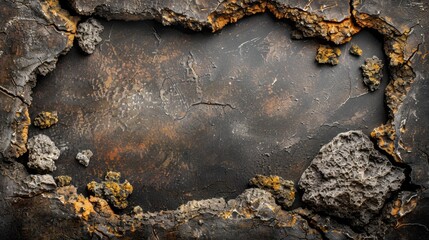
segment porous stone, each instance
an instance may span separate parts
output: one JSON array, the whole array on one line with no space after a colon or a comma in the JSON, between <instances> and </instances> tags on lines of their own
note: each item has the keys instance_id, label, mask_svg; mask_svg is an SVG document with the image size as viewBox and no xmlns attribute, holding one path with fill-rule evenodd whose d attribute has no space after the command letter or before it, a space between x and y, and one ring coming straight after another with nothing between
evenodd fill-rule
<instances>
[{"instance_id":1,"label":"porous stone","mask_svg":"<svg viewBox=\"0 0 429 240\"><path fill-rule=\"evenodd\" d=\"M42 129L48 128L57 123L58 123L58 113L55 111L51 112L43 111L37 115L34 120L34 125Z\"/></svg>"},{"instance_id":2,"label":"porous stone","mask_svg":"<svg viewBox=\"0 0 429 240\"><path fill-rule=\"evenodd\" d=\"M78 39L78 43L80 47L84 52L88 54L92 54L94 52L95 48L102 40L100 36L101 33L104 29L103 25L93 18L91 18L86 21L78 25L76 37Z\"/></svg>"},{"instance_id":3,"label":"porous stone","mask_svg":"<svg viewBox=\"0 0 429 240\"><path fill-rule=\"evenodd\" d=\"M357 56L361 56L363 52L361 48L357 45L356 44L352 44L349 50L350 54Z\"/></svg>"},{"instance_id":4,"label":"porous stone","mask_svg":"<svg viewBox=\"0 0 429 240\"><path fill-rule=\"evenodd\" d=\"M90 159L93 155L92 151L90 150L84 150L80 152L76 155L76 160L82 165L86 167L89 165Z\"/></svg>"},{"instance_id":5,"label":"porous stone","mask_svg":"<svg viewBox=\"0 0 429 240\"><path fill-rule=\"evenodd\" d=\"M399 189L405 177L403 171L399 168L392 165L388 159L374 148L373 144L367 136L360 131L349 131L338 135L330 142L322 147L319 153L313 160L309 167L305 170L299 182L299 186L305 191L302 200L307 203L318 211L322 211L330 215L351 220L353 225L363 225L368 223L372 217L378 213L391 192Z\"/></svg>"},{"instance_id":6,"label":"porous stone","mask_svg":"<svg viewBox=\"0 0 429 240\"><path fill-rule=\"evenodd\" d=\"M55 177L55 180L59 188L60 187L68 186L71 184L72 178L70 176L64 175L59 176Z\"/></svg>"},{"instance_id":7,"label":"porous stone","mask_svg":"<svg viewBox=\"0 0 429 240\"><path fill-rule=\"evenodd\" d=\"M291 207L295 199L295 190L293 181L283 179L282 177L271 175L269 176L257 175L249 181L249 185L263 189L270 192L276 200L278 204L284 207Z\"/></svg>"},{"instance_id":8,"label":"porous stone","mask_svg":"<svg viewBox=\"0 0 429 240\"><path fill-rule=\"evenodd\" d=\"M40 134L33 137L28 140L27 147L29 151L29 160L27 164L28 167L34 169L40 173L51 172L56 170L55 161L59 158L60 154L60 150L56 147L54 142L47 136L42 134Z\"/></svg>"},{"instance_id":9,"label":"porous stone","mask_svg":"<svg viewBox=\"0 0 429 240\"><path fill-rule=\"evenodd\" d=\"M131 184L126 180L122 183L119 182L120 178L120 172L108 172L105 177L105 180L100 183L93 181L87 184L87 189L96 196L104 199L114 207L120 209L125 209L128 205L127 197L133 192L133 188Z\"/></svg>"},{"instance_id":10,"label":"porous stone","mask_svg":"<svg viewBox=\"0 0 429 240\"><path fill-rule=\"evenodd\" d=\"M383 66L382 62L378 57L374 56L372 58L368 58L365 60L365 64L361 66L363 76L365 85L367 86L370 91L374 91L378 89L382 79L383 74L382 73Z\"/></svg>"},{"instance_id":11,"label":"porous stone","mask_svg":"<svg viewBox=\"0 0 429 240\"><path fill-rule=\"evenodd\" d=\"M337 65L339 62L338 58L341 54L341 50L338 48L334 47L334 48L327 45L320 45L317 51L316 60L318 63L322 64L326 64Z\"/></svg>"}]
</instances>

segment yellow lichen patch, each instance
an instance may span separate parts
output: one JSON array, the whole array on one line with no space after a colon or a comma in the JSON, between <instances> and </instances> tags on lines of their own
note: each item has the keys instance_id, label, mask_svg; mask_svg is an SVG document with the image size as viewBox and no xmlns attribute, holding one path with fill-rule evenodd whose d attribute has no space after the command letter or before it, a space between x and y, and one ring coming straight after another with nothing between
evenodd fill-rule
<instances>
[{"instance_id":1,"label":"yellow lichen patch","mask_svg":"<svg viewBox=\"0 0 429 240\"><path fill-rule=\"evenodd\" d=\"M100 183L93 181L87 184L87 189L91 192L97 197L103 198L113 206L119 209L123 209L127 207L128 203L127 199L132 192L133 192L133 188L131 184L127 181L123 182L124 183L119 183L120 177L120 173L116 172L108 172L105 177L105 180Z\"/></svg>"},{"instance_id":2,"label":"yellow lichen patch","mask_svg":"<svg viewBox=\"0 0 429 240\"><path fill-rule=\"evenodd\" d=\"M318 63L325 64L337 65L339 62L338 58L341 54L341 50L338 48L333 48L329 46L325 45L320 45L317 51L316 58L315 58Z\"/></svg>"},{"instance_id":3,"label":"yellow lichen patch","mask_svg":"<svg viewBox=\"0 0 429 240\"><path fill-rule=\"evenodd\" d=\"M393 157L395 161L400 162L402 162L401 161L400 157L396 154L395 149L395 144L394 142L396 138L396 134L395 130L391 124L392 123L387 123L386 125L382 125L376 128L371 132L371 136L372 138L377 140L377 145L388 154L392 156Z\"/></svg>"},{"instance_id":4,"label":"yellow lichen patch","mask_svg":"<svg viewBox=\"0 0 429 240\"><path fill-rule=\"evenodd\" d=\"M72 178L70 176L64 175L59 176L55 177L55 180L59 188L60 187L68 186L71 184Z\"/></svg>"},{"instance_id":5,"label":"yellow lichen patch","mask_svg":"<svg viewBox=\"0 0 429 240\"><path fill-rule=\"evenodd\" d=\"M58 115L56 111L51 112L47 112L43 111L42 112L38 114L35 118L33 122L34 125L42 129L48 128L57 123L58 121Z\"/></svg>"},{"instance_id":6,"label":"yellow lichen patch","mask_svg":"<svg viewBox=\"0 0 429 240\"><path fill-rule=\"evenodd\" d=\"M48 19L50 19L60 28L64 28L65 33L67 36L67 49L73 46L73 41L76 33L77 27L77 23L80 17L75 16L71 16L66 10L62 9L59 3L59 0L45 0L41 2L42 9Z\"/></svg>"},{"instance_id":7,"label":"yellow lichen patch","mask_svg":"<svg viewBox=\"0 0 429 240\"><path fill-rule=\"evenodd\" d=\"M242 2L238 2L235 0L230 0L222 3L218 8L218 10L208 15L208 21L210 24L213 32L217 31L221 29L226 25L230 23L235 23L240 19L247 15L253 15L259 13L265 12L266 6L266 2L262 1L257 3L250 4Z\"/></svg>"},{"instance_id":8,"label":"yellow lichen patch","mask_svg":"<svg viewBox=\"0 0 429 240\"><path fill-rule=\"evenodd\" d=\"M11 126L15 134L12 136L10 149L9 150L9 156L17 158L23 155L27 150L26 144L28 139L28 128L31 123L31 120L29 116L28 107L24 106L21 106L15 113L15 118L13 119L12 126Z\"/></svg>"},{"instance_id":9,"label":"yellow lichen patch","mask_svg":"<svg viewBox=\"0 0 429 240\"><path fill-rule=\"evenodd\" d=\"M361 56L363 52L361 48L357 45L356 44L352 44L349 50L349 53L356 56Z\"/></svg>"},{"instance_id":10,"label":"yellow lichen patch","mask_svg":"<svg viewBox=\"0 0 429 240\"><path fill-rule=\"evenodd\" d=\"M359 26L354 24L350 18L344 19L342 22L326 21L321 17L299 9L282 6L281 4L273 2L268 2L267 7L274 16L279 19L289 19L293 21L297 24L298 29L301 30L306 37L315 37L317 36L323 38L336 44L342 44L347 42L351 40L352 36L360 31L361 29Z\"/></svg>"}]
</instances>

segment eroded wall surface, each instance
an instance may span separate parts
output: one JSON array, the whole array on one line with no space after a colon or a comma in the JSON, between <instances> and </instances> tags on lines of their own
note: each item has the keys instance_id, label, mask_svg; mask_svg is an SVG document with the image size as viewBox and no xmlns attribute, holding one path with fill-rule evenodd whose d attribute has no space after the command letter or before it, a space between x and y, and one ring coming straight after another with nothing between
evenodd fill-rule
<instances>
[{"instance_id":1,"label":"eroded wall surface","mask_svg":"<svg viewBox=\"0 0 429 240\"><path fill-rule=\"evenodd\" d=\"M159 238L242 238L333 239L374 237L392 239L423 239L428 232L427 203L429 141L427 137L428 103L426 76L427 34L427 2L393 1L244 1L156 1L131 2L117 1L70 1L59 4L55 1L5 1L1 3L0 38L0 100L1 200L3 236L23 239L92 238L106 239L142 237ZM295 206L290 208L279 205L274 194L263 187L246 189L248 179L257 174L275 174L297 182L306 168L312 168L336 134L355 129L361 130L374 141L383 162L394 165L398 181L381 197L385 202L376 206L364 224L354 222L352 215L323 212L323 196L316 205L307 200L301 202L302 191L298 192ZM51 175L27 169L27 139L39 133L49 134L62 152L54 175L73 175L72 186L57 187ZM89 180L101 180L108 170L118 171L137 187L129 200L133 208L118 213L101 195L88 197L81 194ZM101 43L90 56L85 55L73 44L79 18L84 20L89 16L99 18L104 28ZM359 75L363 59L374 55L382 58L386 67L381 89L369 94ZM319 66L313 61L320 40L340 45L342 52L337 66ZM58 111L60 122L42 131L30 126L32 117L44 110ZM88 168L79 165L73 158L83 147L95 151ZM347 53L351 43L358 43L364 51L364 57L357 58ZM292 25L305 40L293 42L289 37ZM153 22L125 22L123 21L154 20L164 25L179 25L185 29L167 28ZM385 59L380 50L381 46L377 39L382 37ZM47 77L36 82L36 75L45 75L52 71ZM277 184L268 181L267 185L276 189ZM378 32L375 37L365 29ZM301 186L304 193L310 193L308 188ZM344 181L344 176L336 176L338 181ZM249 16L264 12L271 14ZM47 215L53 221L45 221Z\"/></svg>"}]
</instances>

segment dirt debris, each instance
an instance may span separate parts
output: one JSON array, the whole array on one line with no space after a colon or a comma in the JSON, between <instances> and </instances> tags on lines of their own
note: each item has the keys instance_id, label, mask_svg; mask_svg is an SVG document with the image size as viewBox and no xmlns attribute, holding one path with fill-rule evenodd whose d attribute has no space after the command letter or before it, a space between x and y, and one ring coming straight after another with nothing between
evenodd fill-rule
<instances>
[{"instance_id":1,"label":"dirt debris","mask_svg":"<svg viewBox=\"0 0 429 240\"><path fill-rule=\"evenodd\" d=\"M47 112L49 111L43 111L40 113L35 117L33 122L34 126L38 127L42 129L48 128L58 123L58 115L57 111Z\"/></svg>"},{"instance_id":2,"label":"dirt debris","mask_svg":"<svg viewBox=\"0 0 429 240\"><path fill-rule=\"evenodd\" d=\"M103 198L110 204L114 207L118 209L125 209L128 205L127 197L133 192L133 188L131 184L126 180L122 183L119 182L121 176L119 172L114 172L110 171L105 175L105 180L100 183L93 181L87 184L87 189L93 194L97 197Z\"/></svg>"},{"instance_id":3,"label":"dirt debris","mask_svg":"<svg viewBox=\"0 0 429 240\"><path fill-rule=\"evenodd\" d=\"M362 72L362 74L364 79L363 81L370 91L374 91L378 89L382 79L383 75L382 71L384 66L382 62L378 57L374 56L372 58L368 58L365 60L365 64L361 66Z\"/></svg>"},{"instance_id":4,"label":"dirt debris","mask_svg":"<svg viewBox=\"0 0 429 240\"><path fill-rule=\"evenodd\" d=\"M349 50L349 53L356 56L361 56L363 52L361 48L357 45L356 44L352 44Z\"/></svg>"},{"instance_id":5,"label":"dirt debris","mask_svg":"<svg viewBox=\"0 0 429 240\"><path fill-rule=\"evenodd\" d=\"M315 58L318 63L323 64L337 65L339 63L339 59L337 58L341 55L341 51L339 48L335 47L331 47L327 45L320 45L317 51L316 58Z\"/></svg>"},{"instance_id":6,"label":"dirt debris","mask_svg":"<svg viewBox=\"0 0 429 240\"><path fill-rule=\"evenodd\" d=\"M62 175L60 176L55 177L55 182L57 183L58 187L60 187L69 186L71 183L72 179L73 178L67 175Z\"/></svg>"}]
</instances>

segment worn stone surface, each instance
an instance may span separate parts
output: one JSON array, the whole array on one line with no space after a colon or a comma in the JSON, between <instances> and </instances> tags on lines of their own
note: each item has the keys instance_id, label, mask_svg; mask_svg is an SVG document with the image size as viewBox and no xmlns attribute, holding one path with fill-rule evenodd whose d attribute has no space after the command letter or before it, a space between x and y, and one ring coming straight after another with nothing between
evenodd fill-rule
<instances>
[{"instance_id":1,"label":"worn stone surface","mask_svg":"<svg viewBox=\"0 0 429 240\"><path fill-rule=\"evenodd\" d=\"M0 24L0 65L3 66L0 71L0 152L3 158L19 157L26 152L26 146L29 124L28 107L31 103L31 89L35 83L36 73L46 74L61 53L65 53L72 45L76 26L77 18L71 16L59 6L58 1L45 1L1 1L0 6L0 13L1 17Z\"/></svg>"},{"instance_id":2,"label":"worn stone surface","mask_svg":"<svg viewBox=\"0 0 429 240\"><path fill-rule=\"evenodd\" d=\"M26 177L23 181L23 185L24 185L21 191L16 192L17 196L26 197L32 197L39 194L44 192L53 191L57 186L55 181L52 175L46 174L44 175L30 175Z\"/></svg>"},{"instance_id":3,"label":"worn stone surface","mask_svg":"<svg viewBox=\"0 0 429 240\"><path fill-rule=\"evenodd\" d=\"M86 167L88 167L89 163L90 163L90 159L93 155L92 151L90 150L83 150L76 155L76 160L82 165Z\"/></svg>"},{"instance_id":4,"label":"worn stone surface","mask_svg":"<svg viewBox=\"0 0 429 240\"><path fill-rule=\"evenodd\" d=\"M98 183L94 181L88 183L87 188L91 193L98 197L106 199L112 206L118 209L125 209L128 205L127 197L133 192L133 188L131 184L126 180L122 183L120 183L120 173L114 172L107 172L105 177L105 181Z\"/></svg>"},{"instance_id":5,"label":"worn stone surface","mask_svg":"<svg viewBox=\"0 0 429 240\"><path fill-rule=\"evenodd\" d=\"M295 198L295 189L293 181L283 179L282 177L270 175L270 176L257 175L251 179L250 178L249 184L268 191L273 195L279 205L285 207L291 207L294 202Z\"/></svg>"},{"instance_id":6,"label":"worn stone surface","mask_svg":"<svg viewBox=\"0 0 429 240\"><path fill-rule=\"evenodd\" d=\"M34 119L33 124L38 127L42 129L48 128L57 123L58 123L58 114L56 111L50 112L43 111L37 115Z\"/></svg>"},{"instance_id":7,"label":"worn stone surface","mask_svg":"<svg viewBox=\"0 0 429 240\"><path fill-rule=\"evenodd\" d=\"M100 36L101 33L104 29L103 25L95 19L91 18L83 22L78 25L76 37L77 38L79 47L86 53L91 55L94 51L97 45L101 43L102 39Z\"/></svg>"},{"instance_id":8,"label":"worn stone surface","mask_svg":"<svg viewBox=\"0 0 429 240\"><path fill-rule=\"evenodd\" d=\"M317 51L317 53L315 58L318 63L323 64L337 65L339 62L339 58L341 54L341 50L338 48L333 48L327 45L320 45Z\"/></svg>"},{"instance_id":9,"label":"worn stone surface","mask_svg":"<svg viewBox=\"0 0 429 240\"><path fill-rule=\"evenodd\" d=\"M96 14L111 18L129 20L146 18L155 19L166 24L176 23L198 31L204 20L208 29L216 30L228 23L234 22L245 16L268 10L280 18L288 19L307 36L318 36L335 43L348 41L361 27L375 29L383 36L391 79L385 93L390 120L375 130L373 135L381 148L408 169L411 184L403 187L417 190L420 199L415 209L397 222L388 235L383 235L388 239L425 239L428 229L427 225L428 199L427 189L429 176L427 129L424 124L429 121L428 106L427 60L428 46L425 40L428 23L427 15L428 3L424 1L389 1L355 0L351 6L348 1L304 1L270 1L265 3L258 1L200 1L196 2L152 1L127 2L123 1L112 1L106 4L100 1L71 1L72 7L87 8L81 12L87 15ZM1 206L2 212L1 225L3 230L0 235L5 239L15 236L20 239L33 239L48 236L52 239L76 239L89 238L86 231L92 230L93 236L101 238L114 237L119 234L140 238L164 238L173 236L186 238L197 237L226 238L281 238L286 236L300 238L335 238L335 235L323 236L323 228L314 225L307 229L319 232L313 235L304 229L309 226L307 221L301 222L302 218L297 222L300 227L287 227L292 221L278 221L273 229L272 221L266 222L257 219L238 221L224 221L214 217L199 216L181 225L172 232L154 224L148 224L134 232L125 233L121 225L132 217L124 217L120 220L102 224L108 214L120 218L111 211L101 211L107 203L95 198L88 200L103 217L89 223L77 216L81 213L70 214L69 204L63 205L57 198L47 199L43 195L15 200L10 195L21 180L26 178L25 168L10 169L6 171L2 171ZM70 47L73 40L73 20L52 1L22 1L18 5L13 1L0 2L0 63L5 67L0 70L0 121L0 157L10 160L25 153L29 121L28 112L31 89L35 82L35 73L44 74L51 70L59 53ZM311 146L319 146L317 141L304 141L301 137L298 141L301 149L308 151L303 158L296 158L304 153L298 151L289 157L304 165L306 154L312 155ZM153 215L144 215L154 223L166 223L169 217L157 213ZM310 137L334 134L339 126L329 123L329 131L320 131ZM185 191L179 197L195 198L196 194L191 191ZM278 171L280 165L276 162L269 162L269 166ZM91 131L82 130L83 135L92 135ZM84 122L81 129L89 129L88 124ZM267 155L262 149L264 156L277 156L271 152ZM294 215L280 214L294 220ZM247 182L234 177L234 182ZM323 226L332 229L332 222ZM301 169L297 164L290 168ZM283 66L291 64L282 60ZM259 101L249 101L249 106ZM207 189L217 188L209 184ZM53 221L45 221L48 215ZM374 224L374 229L380 228L378 224ZM60 144L65 149L71 146ZM368 52L362 44L364 54ZM412 185L417 183L422 189ZM102 171L94 170L94 174ZM161 36L160 41L166 40ZM267 164L266 158L262 163Z\"/></svg>"},{"instance_id":10,"label":"worn stone surface","mask_svg":"<svg viewBox=\"0 0 429 240\"><path fill-rule=\"evenodd\" d=\"M351 220L355 225L365 225L380 211L391 192L398 190L400 188L405 176L402 169L392 166L388 159L375 149L369 138L360 131L350 131L338 135L333 140L322 147L319 153L304 172L299 182L299 186L304 190L303 201L309 204L317 210L322 211L330 215Z\"/></svg>"},{"instance_id":11,"label":"worn stone surface","mask_svg":"<svg viewBox=\"0 0 429 240\"><path fill-rule=\"evenodd\" d=\"M30 168L42 173L45 172L51 172L56 170L55 161L59 158L60 154L60 150L56 147L54 142L47 136L42 134L40 134L33 137L28 140L27 146L29 153L27 166Z\"/></svg>"},{"instance_id":12,"label":"worn stone surface","mask_svg":"<svg viewBox=\"0 0 429 240\"><path fill-rule=\"evenodd\" d=\"M378 57L374 56L372 58L368 58L365 60L365 64L361 66L363 78L363 81L370 91L374 91L378 89L383 76L382 73L383 66L384 66L382 62Z\"/></svg>"}]
</instances>

